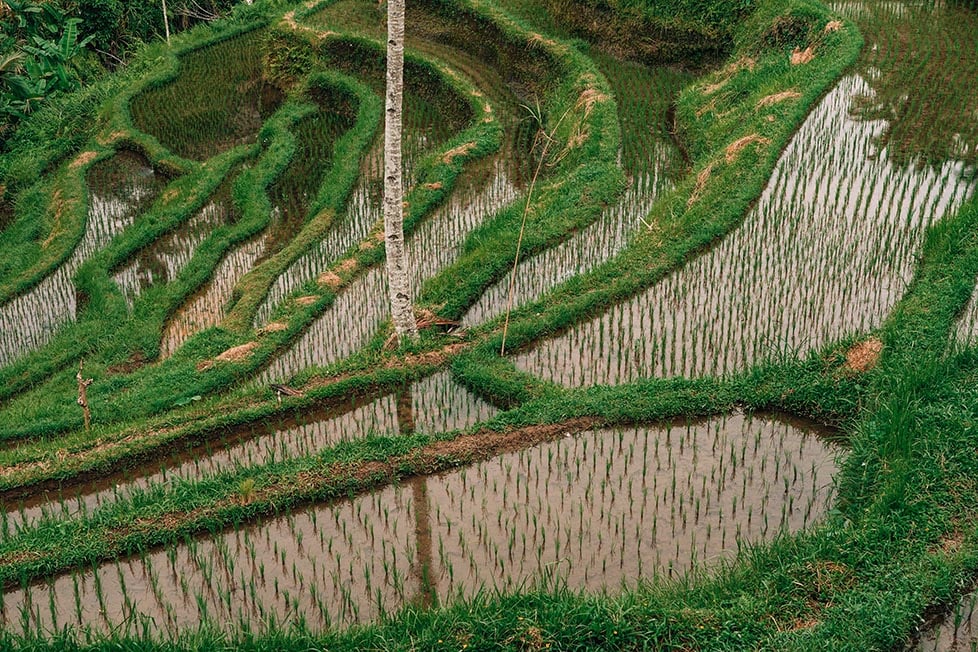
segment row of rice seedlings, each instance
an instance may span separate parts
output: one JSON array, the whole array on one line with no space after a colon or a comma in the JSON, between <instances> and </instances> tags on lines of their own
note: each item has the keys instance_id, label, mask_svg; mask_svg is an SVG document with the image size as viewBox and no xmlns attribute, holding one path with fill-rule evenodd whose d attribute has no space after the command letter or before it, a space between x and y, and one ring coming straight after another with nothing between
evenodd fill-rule
<instances>
[{"instance_id":1,"label":"row of rice seedlings","mask_svg":"<svg viewBox=\"0 0 978 652\"><path fill-rule=\"evenodd\" d=\"M361 175L341 219L337 219L329 233L311 250L297 259L275 282L256 313L254 324L256 328L267 322L275 306L304 284L316 278L349 249L366 237L372 227L382 218L383 162L383 133L378 133L376 141L361 167ZM408 66L405 72L404 118L402 160L405 188L409 189L416 183L415 172L423 156L435 150L465 126L457 114L456 100L442 83L421 75L416 67ZM331 64L356 75L377 89L381 88L380 70L373 66L358 68L355 62L342 58L355 56L338 45L331 48ZM426 80L442 88L435 91L423 88ZM283 238L290 234L284 231Z\"/></svg>"},{"instance_id":2,"label":"row of rice seedlings","mask_svg":"<svg viewBox=\"0 0 978 652\"><path fill-rule=\"evenodd\" d=\"M238 280L254 263L262 250L261 238L253 238L234 248L218 263L210 280L183 303L165 324L161 339L161 358L168 358L188 339L196 333L219 324L224 316L224 309ZM210 202L195 219L207 219L200 216L211 211L223 223L232 224L240 218L240 209L232 199L232 189L237 175L229 174L215 192ZM182 260L172 266L172 272L168 279L173 277L186 260ZM191 254L199 242L182 249ZM119 283L125 278L120 274L115 277ZM206 232L200 234L201 240L207 236ZM136 277L141 278L136 267Z\"/></svg>"},{"instance_id":3,"label":"row of rice seedlings","mask_svg":"<svg viewBox=\"0 0 978 652\"><path fill-rule=\"evenodd\" d=\"M637 297L515 358L519 368L566 385L625 382L644 376L711 375L735 372L768 357L805 352L848 334L876 328L900 298L913 275L916 254L925 228L972 196L976 183L957 161L921 168L897 166L876 146L885 122L856 120L847 112L854 99L873 92L860 75L844 77L814 110L784 151L765 191L742 225L712 249Z\"/></svg>"},{"instance_id":4,"label":"row of rice seedlings","mask_svg":"<svg viewBox=\"0 0 978 652\"><path fill-rule=\"evenodd\" d=\"M89 170L87 176L89 210L83 237L68 260L59 268L31 290L0 307L0 367L48 342L61 325L75 318L77 306L73 276L84 261L132 223L155 199L164 186L165 180L156 174L144 156L133 151L123 150L110 157L94 164Z\"/></svg>"},{"instance_id":5,"label":"row of rice seedlings","mask_svg":"<svg viewBox=\"0 0 978 652\"><path fill-rule=\"evenodd\" d=\"M978 652L978 612L976 608L978 604L978 593L972 593L963 597L941 621L931 628L924 632L915 648L916 652Z\"/></svg>"},{"instance_id":6,"label":"row of rice seedlings","mask_svg":"<svg viewBox=\"0 0 978 652\"><path fill-rule=\"evenodd\" d=\"M51 634L65 627L87 628L96 633L136 634L149 633L171 637L205 624L223 629L259 631L272 626L302 625L315 631L346 623L373 620L405 603L411 597L409 581L414 540L402 490L389 488L354 501L343 501L251 527L106 564L93 569L66 575L3 595L0 626L11 632Z\"/></svg>"},{"instance_id":7,"label":"row of rice seedlings","mask_svg":"<svg viewBox=\"0 0 978 652\"><path fill-rule=\"evenodd\" d=\"M335 221L329 233L312 249L298 258L284 273L277 277L268 294L256 312L254 323L256 328L267 323L275 306L305 283L317 278L329 265L337 260L348 250L367 236L371 228L382 216L383 140L378 138L361 164L360 175L343 213Z\"/></svg>"},{"instance_id":8,"label":"row of rice seedlings","mask_svg":"<svg viewBox=\"0 0 978 652\"><path fill-rule=\"evenodd\" d=\"M348 356L364 345L388 316L389 309L386 273L383 266L376 266L357 278L339 294L334 304L308 328L292 346L272 361L262 374L262 381L274 381L293 376L299 371L310 366L325 366ZM455 259L467 234L490 216L515 199L516 191L498 159L475 163L459 181L447 201L419 226L406 245L413 286L418 288L424 280L433 276Z\"/></svg>"},{"instance_id":9,"label":"row of rice seedlings","mask_svg":"<svg viewBox=\"0 0 978 652\"><path fill-rule=\"evenodd\" d=\"M617 203L603 211L597 221L565 242L522 262L518 267L514 278L508 274L487 290L465 315L462 321L470 326L480 324L504 312L509 304L510 288L512 283L513 307L536 299L569 277L586 272L619 252L632 234L642 228L643 220L660 194L670 189L681 158L669 135L668 104L676 95L686 77L666 69L653 69L643 65L599 57L601 71L607 76L618 101L623 143L622 162L629 177L629 186Z\"/></svg>"},{"instance_id":10,"label":"row of rice seedlings","mask_svg":"<svg viewBox=\"0 0 978 652\"><path fill-rule=\"evenodd\" d=\"M302 511L248 528L203 539L22 588L4 595L0 624L11 631L49 632L58 627L126 628L135 625L170 634L205 623L259 630L271 623L302 623L313 629L369 621L411 602L424 603L425 593L434 590L440 600L490 589L514 590L554 576L574 589L613 590L660 573L681 573L696 563L731 557L741 545L802 528L820 519L829 497L835 450L816 438L777 419L736 416L683 426L642 427L584 433L441 476L413 480L410 487L389 487L364 496ZM141 614L144 620L129 622L130 614Z\"/></svg>"},{"instance_id":11,"label":"row of rice seedlings","mask_svg":"<svg viewBox=\"0 0 978 652\"><path fill-rule=\"evenodd\" d=\"M178 75L174 80L141 93L132 100L131 109L134 124L139 129L157 138L162 144L183 157L198 160L205 160L236 145L254 142L260 127L279 105L283 97L281 91L263 80L261 61L262 30L256 30L192 51L180 57Z\"/></svg>"},{"instance_id":12,"label":"row of rice seedlings","mask_svg":"<svg viewBox=\"0 0 978 652\"><path fill-rule=\"evenodd\" d=\"M238 215L231 198L230 188L235 175L231 174L214 193L209 202L192 217L174 230L166 234L138 252L134 258L113 274L113 279L117 283L131 308L135 299L145 290L157 283L166 283L175 278L192 257L196 249L216 228L233 222Z\"/></svg>"},{"instance_id":13,"label":"row of rice seedlings","mask_svg":"<svg viewBox=\"0 0 978 652\"><path fill-rule=\"evenodd\" d=\"M453 381L450 372L443 371L411 384L404 393L411 399L406 407L391 394L361 405L352 404L340 414L333 408L325 419L315 414L303 415L282 423L266 423L249 426L227 434L223 439L100 480L94 483L77 487L72 491L39 494L19 503L10 502L0 507L0 541L23 528L32 527L42 520L88 514L102 505L121 499L129 499L135 494L151 494L162 487L164 491L180 480L196 480L240 467L250 467L311 455L342 442L366 437L370 433L402 433L406 430L433 433L464 429L490 418L496 413L495 409ZM409 427L398 419L409 407Z\"/></svg>"},{"instance_id":14,"label":"row of rice seedlings","mask_svg":"<svg viewBox=\"0 0 978 652\"><path fill-rule=\"evenodd\" d=\"M353 125L353 111L348 101L327 90L314 88L311 93L318 108L316 112L302 119L291 128L296 140L296 150L288 166L269 189L269 196L273 209L273 219L265 233L265 248L260 259L270 257L282 249L301 229L308 218L310 203L316 199L323 177L331 165L335 140Z\"/></svg>"}]
</instances>

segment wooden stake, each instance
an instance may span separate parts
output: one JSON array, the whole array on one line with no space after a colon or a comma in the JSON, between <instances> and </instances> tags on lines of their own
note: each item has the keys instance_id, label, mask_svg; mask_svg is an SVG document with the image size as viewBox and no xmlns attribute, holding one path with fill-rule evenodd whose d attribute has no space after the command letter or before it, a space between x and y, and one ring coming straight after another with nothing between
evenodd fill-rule
<instances>
[{"instance_id":1,"label":"wooden stake","mask_svg":"<svg viewBox=\"0 0 978 652\"><path fill-rule=\"evenodd\" d=\"M83 379L83 361L79 362L79 370L76 376L78 387L78 396L77 403L82 407L84 416L84 424L86 433L90 432L90 421L91 417L90 408L87 399L87 389L94 379Z\"/></svg>"}]
</instances>

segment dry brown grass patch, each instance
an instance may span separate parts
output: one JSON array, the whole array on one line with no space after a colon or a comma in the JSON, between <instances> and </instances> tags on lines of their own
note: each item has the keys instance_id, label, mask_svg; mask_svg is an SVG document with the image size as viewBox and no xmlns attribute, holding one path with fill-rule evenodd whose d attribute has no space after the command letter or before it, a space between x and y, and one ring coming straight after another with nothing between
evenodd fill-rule
<instances>
[{"instance_id":1,"label":"dry brown grass patch","mask_svg":"<svg viewBox=\"0 0 978 652\"><path fill-rule=\"evenodd\" d=\"M442 189L443 185L441 182L436 182L432 183L425 183L423 186L425 189L435 191L433 190L438 190Z\"/></svg>"},{"instance_id":2,"label":"dry brown grass patch","mask_svg":"<svg viewBox=\"0 0 978 652\"><path fill-rule=\"evenodd\" d=\"M98 156L98 152L89 150L81 153L77 156L70 166L71 169L77 169L86 165L93 161Z\"/></svg>"},{"instance_id":3,"label":"dry brown grass patch","mask_svg":"<svg viewBox=\"0 0 978 652\"><path fill-rule=\"evenodd\" d=\"M333 290L337 290L341 287L343 282L340 276L338 276L334 271L325 271L318 277L317 281L319 285L328 287Z\"/></svg>"},{"instance_id":4,"label":"dry brown grass patch","mask_svg":"<svg viewBox=\"0 0 978 652\"><path fill-rule=\"evenodd\" d=\"M284 331L288 328L288 324L284 322L271 322L256 331L259 335L263 335L271 333Z\"/></svg>"},{"instance_id":5,"label":"dry brown grass patch","mask_svg":"<svg viewBox=\"0 0 978 652\"><path fill-rule=\"evenodd\" d=\"M316 295L306 295L295 298L295 303L301 306L306 307L312 305L318 301L320 297Z\"/></svg>"},{"instance_id":6,"label":"dry brown grass patch","mask_svg":"<svg viewBox=\"0 0 978 652\"><path fill-rule=\"evenodd\" d=\"M824 33L832 33L840 30L843 26L843 22L839 20L832 20L826 24L824 29Z\"/></svg>"},{"instance_id":7,"label":"dry brown grass patch","mask_svg":"<svg viewBox=\"0 0 978 652\"><path fill-rule=\"evenodd\" d=\"M252 341L226 350L217 356L214 360L222 362L242 362L248 359L254 351L260 344L256 341Z\"/></svg>"},{"instance_id":8,"label":"dry brown grass patch","mask_svg":"<svg viewBox=\"0 0 978 652\"><path fill-rule=\"evenodd\" d=\"M754 133L741 138L728 145L725 151L725 159L728 164L735 162L740 152L750 145L755 144L765 146L771 143L770 139L763 137L758 134Z\"/></svg>"},{"instance_id":9,"label":"dry brown grass patch","mask_svg":"<svg viewBox=\"0 0 978 652\"><path fill-rule=\"evenodd\" d=\"M814 48L811 46L803 50L796 48L793 51L790 58L791 65L802 65L808 63L814 59Z\"/></svg>"},{"instance_id":10,"label":"dry brown grass patch","mask_svg":"<svg viewBox=\"0 0 978 652\"><path fill-rule=\"evenodd\" d=\"M756 108L768 107L785 101L798 99L801 98L801 93L794 90L788 90L782 92L769 95L763 98L757 103Z\"/></svg>"},{"instance_id":11,"label":"dry brown grass patch","mask_svg":"<svg viewBox=\"0 0 978 652\"><path fill-rule=\"evenodd\" d=\"M702 170L697 174L696 183L688 201L687 202L687 208L697 201L701 196L711 176L713 171L717 164L716 162L711 162Z\"/></svg>"},{"instance_id":12,"label":"dry brown grass patch","mask_svg":"<svg viewBox=\"0 0 978 652\"><path fill-rule=\"evenodd\" d=\"M846 360L844 367L846 370L854 373L864 373L874 368L878 363L883 347L882 341L878 338L872 337L851 347L846 354Z\"/></svg>"},{"instance_id":13,"label":"dry brown grass patch","mask_svg":"<svg viewBox=\"0 0 978 652\"><path fill-rule=\"evenodd\" d=\"M575 104L575 110L583 109L585 118L589 117L596 104L609 100L609 96L594 88L587 88L579 96Z\"/></svg>"},{"instance_id":14,"label":"dry brown grass patch","mask_svg":"<svg viewBox=\"0 0 978 652\"><path fill-rule=\"evenodd\" d=\"M448 151L443 155L442 160L445 164L451 164L456 157L468 155L471 152L476 148L476 142L469 142L458 146Z\"/></svg>"}]
</instances>

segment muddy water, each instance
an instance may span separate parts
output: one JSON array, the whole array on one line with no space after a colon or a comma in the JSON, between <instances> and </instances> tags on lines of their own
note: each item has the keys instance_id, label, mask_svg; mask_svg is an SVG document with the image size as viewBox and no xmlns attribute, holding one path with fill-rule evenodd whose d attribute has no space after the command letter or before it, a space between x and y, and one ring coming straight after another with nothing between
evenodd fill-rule
<instances>
[{"instance_id":1,"label":"muddy water","mask_svg":"<svg viewBox=\"0 0 978 652\"><path fill-rule=\"evenodd\" d=\"M191 259L199 245L208 237L214 229L232 222L237 216L230 197L230 184L226 182L221 186L208 203L189 220L170 233L166 234L138 252L133 259L112 276L119 286L131 308L135 298L152 285L166 283L174 279Z\"/></svg>"},{"instance_id":2,"label":"muddy water","mask_svg":"<svg viewBox=\"0 0 978 652\"><path fill-rule=\"evenodd\" d=\"M563 243L524 261L517 268L515 278L510 274L488 289L464 317L464 323L475 326L504 312L510 302L510 286L512 282L512 308L534 300L569 277L586 272L610 258L624 247L629 237L642 227L642 221L659 195L672 187L673 179L682 171L681 157L669 134L668 108L687 76L665 69L654 69L640 64L599 57L599 67L608 79L618 103L623 145L621 161L630 184L618 202L602 212L597 221Z\"/></svg>"},{"instance_id":3,"label":"muddy water","mask_svg":"<svg viewBox=\"0 0 978 652\"><path fill-rule=\"evenodd\" d=\"M60 326L76 317L76 292L72 278L82 263L119 233L134 222L139 213L152 204L166 181L157 175L143 156L134 152L122 151L113 156L92 166L87 175L89 211L82 239L67 261L30 291L1 306L0 313L0 365L4 365L48 342Z\"/></svg>"},{"instance_id":4,"label":"muddy water","mask_svg":"<svg viewBox=\"0 0 978 652\"><path fill-rule=\"evenodd\" d=\"M181 156L197 160L204 160L238 145L254 142L263 123L281 103L283 96L280 90L263 81L261 54L263 31L257 30L191 52L181 57L177 77L172 81L144 92L135 97L131 107L134 125L139 129L157 138L162 144Z\"/></svg>"},{"instance_id":5,"label":"muddy water","mask_svg":"<svg viewBox=\"0 0 978 652\"><path fill-rule=\"evenodd\" d=\"M197 479L231 470L239 466L253 466L312 454L342 442L366 437L369 433L388 434L409 431L436 433L466 428L493 416L497 411L453 381L447 370L414 383L399 393L370 400L359 400L346 407L329 410L321 416L310 414L281 423L252 426L230 434L221 441L180 453L169 459L155 461L140 468L111 476L92 484L61 493L53 492L35 496L18 504L4 505L0 517L6 524L6 530L0 529L0 538L18 528L35 524L45 516L65 517L90 512L99 506L142 491L184 479ZM410 415L410 422L405 422L405 414Z\"/></svg>"},{"instance_id":6,"label":"muddy water","mask_svg":"<svg viewBox=\"0 0 978 652\"><path fill-rule=\"evenodd\" d=\"M797 356L848 334L878 327L903 294L914 273L916 255L926 227L953 210L973 194L977 182L966 162L952 158L938 162L907 164L902 157L894 157L886 137L892 122L855 113L875 94L869 80L892 69L916 65L921 74L929 70L908 53L892 56L881 54L885 44L869 44L859 73L843 78L811 113L782 155L764 193L741 227L710 250L644 293L515 358L519 368L566 385L626 382L643 376L708 375L735 372L764 359L784 355ZM916 15L893 13L891 27ZM930 82L925 79L913 82L926 88ZM969 54L978 59L978 46Z\"/></svg>"},{"instance_id":7,"label":"muddy water","mask_svg":"<svg viewBox=\"0 0 978 652\"><path fill-rule=\"evenodd\" d=\"M588 432L499 457L460 471L411 481L364 496L274 519L256 526L50 581L4 595L3 626L18 632L26 613L30 629L84 623L102 631L132 618L131 625L170 634L203 621L262 629L267 622L303 622L313 629L369 621L409 603L432 604L486 589L514 590L557 581L575 589L612 591L658 574L680 574L697 562L709 565L732 556L741 545L805 527L821 517L828 501L836 451L809 428L775 418L734 416L691 424Z\"/></svg>"},{"instance_id":8,"label":"muddy water","mask_svg":"<svg viewBox=\"0 0 978 652\"><path fill-rule=\"evenodd\" d=\"M912 649L918 652L975 652L978 648L978 594L973 593L963 597L949 614L939 623L924 633L917 645Z\"/></svg>"},{"instance_id":9,"label":"muddy water","mask_svg":"<svg viewBox=\"0 0 978 652\"><path fill-rule=\"evenodd\" d=\"M450 198L419 226L416 232L407 240L406 247L413 287L418 289L424 280L433 276L456 258L466 235L473 229L516 197L516 191L498 160L488 160L469 166L453 190ZM381 322L389 317L389 304L385 267L381 265L373 267L340 292L334 304L306 330L292 346L273 361L261 376L265 381L274 381L289 377L306 367L327 365L348 356L364 345L376 332Z\"/></svg>"}]
</instances>

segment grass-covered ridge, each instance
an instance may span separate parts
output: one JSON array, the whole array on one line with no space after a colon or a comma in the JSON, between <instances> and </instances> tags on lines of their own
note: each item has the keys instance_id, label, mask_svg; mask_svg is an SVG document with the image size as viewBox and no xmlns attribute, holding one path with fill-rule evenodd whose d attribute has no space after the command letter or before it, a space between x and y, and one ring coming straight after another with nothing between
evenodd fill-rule
<instances>
[{"instance_id":1,"label":"grass-covered ridge","mask_svg":"<svg viewBox=\"0 0 978 652\"><path fill-rule=\"evenodd\" d=\"M169 151L170 141L136 129L128 116L129 98L103 108L109 137L65 149L82 170L123 148L136 149L174 177L159 201L82 267L76 282L89 298L85 316L26 362L2 370L0 487L5 503L44 488L71 487L191 444L215 442L254 423L395 392L447 365L469 389L506 410L464 432L432 432L375 436L163 486L81 515L60 516L0 537L0 581L8 590L55 573L221 531L305 504L331 500L468 464L496 453L592 427L729 413L733 409L785 411L842 427L851 452L844 458L834 510L822 525L747 551L717 573L674 582L662 579L615 596L577 594L557 587L513 596L484 596L427 610L420 605L378 624L342 632L191 633L172 641L38 639L2 634L13 649L201 648L462 649L893 649L907 639L924 612L952 599L975 571L974 488L975 354L948 347L948 336L978 277L978 207L973 199L928 232L919 266L906 294L876 334L883 351L876 367L856 372L847 358L867 334L832 343L800 359L784 356L725 378L647 378L626 385L565 389L519 372L501 350L500 318L458 335L428 331L412 350L387 349L385 327L356 355L323 368L305 368L291 382L303 395L277 398L267 387L246 384L275 353L287 347L383 256L373 232L279 305L266 328L255 329L254 313L276 278L341 220L363 156L375 137L380 108L374 77L357 75L357 62L380 68L378 35L313 19L328 2L278 10L184 36L185 52L264 32L272 45L261 65L285 91L281 108L261 123L256 138L198 162ZM810 0L765 0L752 3L599 3L603 10L621 12L620 29L658 20L667 10L689 21L661 29L716 30L724 57L717 70L686 87L675 107L677 134L689 157L690 172L658 200L621 253L513 312L505 349L516 352L638 294L731 232L760 194L782 150L807 113L855 58L861 41L855 27ZM542 7L519 0L429 1L420 13L477 24L509 47L531 49L555 74L535 108L539 132L549 135L543 174L532 192L494 214L466 237L457 260L425 283L421 295L426 317L458 318L511 268L525 207L529 206L522 256L544 251L584 230L622 192L620 107L582 40L573 45L544 33ZM239 283L223 325L195 336L169 360L155 363L160 333L169 314L212 274L225 251L265 231L276 196L288 194L286 170L306 169L301 146L314 115L339 98L344 121L324 142L334 143L317 193L297 214L295 237L278 243ZM465 118L464 129L425 154L408 201L408 229L417 229L443 203L476 158L492 156L510 137L479 83L486 79L435 55L451 48L415 49L412 63L445 89ZM134 255L190 219L215 191L231 180L238 219L202 244L183 274L136 297L131 312L111 276ZM73 404L75 361L85 354L96 427L86 434ZM170 59L161 67L145 61L150 94L163 91L178 69ZM121 369L137 349L151 365ZM80 175L66 162L58 174ZM650 52L617 52L643 60Z\"/></svg>"}]
</instances>

